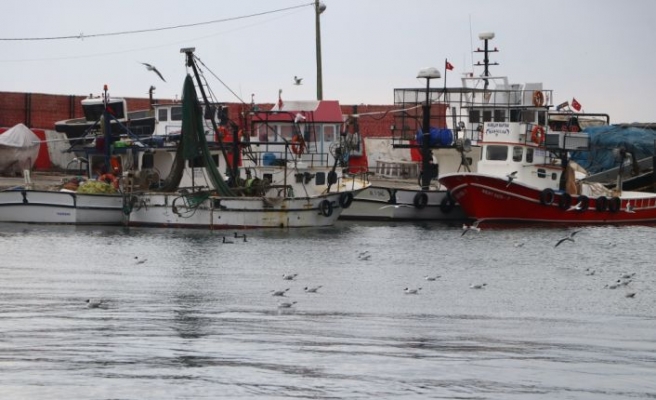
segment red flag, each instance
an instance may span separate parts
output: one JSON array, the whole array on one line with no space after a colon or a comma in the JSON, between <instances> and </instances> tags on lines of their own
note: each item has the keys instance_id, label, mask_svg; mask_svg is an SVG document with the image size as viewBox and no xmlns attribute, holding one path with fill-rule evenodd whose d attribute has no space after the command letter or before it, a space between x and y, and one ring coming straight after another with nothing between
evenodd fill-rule
<instances>
[{"instance_id":1,"label":"red flag","mask_svg":"<svg viewBox=\"0 0 656 400\"><path fill-rule=\"evenodd\" d=\"M279 90L278 108L280 110L282 109L283 105L283 101L281 97L282 89Z\"/></svg>"},{"instance_id":2,"label":"red flag","mask_svg":"<svg viewBox=\"0 0 656 400\"><path fill-rule=\"evenodd\" d=\"M573 99L571 105L572 108L577 111L580 111L582 107L580 103L574 98Z\"/></svg>"},{"instance_id":3,"label":"red flag","mask_svg":"<svg viewBox=\"0 0 656 400\"><path fill-rule=\"evenodd\" d=\"M450 62L446 61L446 69L448 70L452 70L454 69L453 65Z\"/></svg>"}]
</instances>

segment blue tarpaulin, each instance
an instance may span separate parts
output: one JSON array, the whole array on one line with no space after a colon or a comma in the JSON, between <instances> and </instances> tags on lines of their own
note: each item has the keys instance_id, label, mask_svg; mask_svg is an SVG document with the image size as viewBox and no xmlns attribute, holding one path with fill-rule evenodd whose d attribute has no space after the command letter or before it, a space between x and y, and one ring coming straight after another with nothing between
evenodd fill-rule
<instances>
[{"instance_id":1,"label":"blue tarpaulin","mask_svg":"<svg viewBox=\"0 0 656 400\"><path fill-rule=\"evenodd\" d=\"M617 149L624 148L628 152L632 152L636 160L654 156L655 148L656 134L655 130L615 125L592 127L586 128L583 132L588 133L590 140L590 151L583 152L581 151L573 152L570 158L575 161L584 168L591 174L598 173L619 166L620 161L617 154Z\"/></svg>"}]
</instances>

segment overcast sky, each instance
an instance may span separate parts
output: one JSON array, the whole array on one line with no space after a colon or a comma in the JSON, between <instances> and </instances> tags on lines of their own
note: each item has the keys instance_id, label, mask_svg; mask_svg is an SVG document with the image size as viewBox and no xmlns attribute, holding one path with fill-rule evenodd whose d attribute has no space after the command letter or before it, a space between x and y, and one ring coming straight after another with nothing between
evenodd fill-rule
<instances>
[{"instance_id":1,"label":"overcast sky","mask_svg":"<svg viewBox=\"0 0 656 400\"><path fill-rule=\"evenodd\" d=\"M393 88L424 86L415 76L421 67L434 66L444 72L445 58L456 68L447 75L447 86L458 86L460 74L471 71L472 50L480 46L479 32L495 32L492 45L501 50L490 58L501 65L492 70L493 74L508 76L512 83L543 82L544 88L554 90L554 104L576 98L585 111L609 113L613 122L656 122L656 22L656 0L552 0L545 2L522 0L465 0L449 1L427 0L323 0L327 10L321 15L321 32L324 99L339 100L343 104L393 104ZM134 0L90 1L58 0L3 1L3 21L0 25L0 91L82 95L101 92L103 84L108 84L112 96L147 97L148 88L154 84L156 98L179 98L186 71L180 48L195 47L198 58L246 103L254 93L256 102L275 102L281 88L283 99L300 100L316 98L315 14L312 0L220 0L210 1ZM234 102L239 100L208 73L208 80L219 101ZM255 14L263 15L176 29L162 28L242 17ZM154 64L167 81L163 82L139 62ZM5 39L79 36L83 38L52 40L9 40ZM157 29L150 32L95 37L91 35ZM292 85L294 75L304 78L301 86ZM433 85L444 86L444 77Z\"/></svg>"}]
</instances>

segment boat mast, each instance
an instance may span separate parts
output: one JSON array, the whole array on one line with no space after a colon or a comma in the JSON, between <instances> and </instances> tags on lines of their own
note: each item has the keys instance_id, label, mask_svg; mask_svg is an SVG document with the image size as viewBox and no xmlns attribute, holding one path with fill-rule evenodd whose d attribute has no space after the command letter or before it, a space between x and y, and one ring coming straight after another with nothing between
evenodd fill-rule
<instances>
[{"instance_id":1,"label":"boat mast","mask_svg":"<svg viewBox=\"0 0 656 400\"><path fill-rule=\"evenodd\" d=\"M484 41L484 49L485 50L481 51L479 47L476 52L484 52L484 58L483 63L484 69L483 76L484 84L484 88L486 91L489 85L489 80L484 77L492 76L489 71L489 66L497 66L499 63L490 63L489 57L489 53L494 52L499 52L495 46L494 50L489 50L489 40L492 40L496 35L492 32L488 32L479 34L479 39ZM480 65L479 61L476 65Z\"/></svg>"}]
</instances>

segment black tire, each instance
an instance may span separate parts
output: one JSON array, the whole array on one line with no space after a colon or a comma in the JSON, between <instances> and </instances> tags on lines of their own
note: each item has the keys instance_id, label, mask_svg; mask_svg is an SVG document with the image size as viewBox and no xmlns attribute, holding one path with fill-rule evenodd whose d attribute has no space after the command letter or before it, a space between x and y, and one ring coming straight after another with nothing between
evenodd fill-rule
<instances>
[{"instance_id":1,"label":"black tire","mask_svg":"<svg viewBox=\"0 0 656 400\"><path fill-rule=\"evenodd\" d=\"M555 194L553 190L549 188L545 188L540 194L540 203L547 206L552 204L554 202L555 198Z\"/></svg>"},{"instance_id":2,"label":"black tire","mask_svg":"<svg viewBox=\"0 0 656 400\"><path fill-rule=\"evenodd\" d=\"M579 212L580 211L584 211L588 210L590 202L590 200L587 196L583 195L579 195L577 200L578 200L579 203L581 203Z\"/></svg>"},{"instance_id":3,"label":"black tire","mask_svg":"<svg viewBox=\"0 0 656 400\"><path fill-rule=\"evenodd\" d=\"M608 206L608 210L611 212L616 212L620 211L621 207L621 199L618 197L612 197L609 201Z\"/></svg>"},{"instance_id":4,"label":"black tire","mask_svg":"<svg viewBox=\"0 0 656 400\"><path fill-rule=\"evenodd\" d=\"M420 192L415 195L413 202L414 206L418 209L422 209L426 207L428 199L427 194L423 192Z\"/></svg>"},{"instance_id":5,"label":"black tire","mask_svg":"<svg viewBox=\"0 0 656 400\"><path fill-rule=\"evenodd\" d=\"M595 203L595 209L600 212L603 212L607 210L608 204L608 198L604 196L600 196L596 198Z\"/></svg>"},{"instance_id":6,"label":"black tire","mask_svg":"<svg viewBox=\"0 0 656 400\"><path fill-rule=\"evenodd\" d=\"M448 214L452 212L455 206L455 202L452 197L450 192L448 191L447 191L440 204L440 209L444 214Z\"/></svg>"},{"instance_id":7,"label":"black tire","mask_svg":"<svg viewBox=\"0 0 656 400\"><path fill-rule=\"evenodd\" d=\"M350 192L346 192L341 195L339 200L339 204L341 208L345 209L349 208L352 203L354 197L352 193Z\"/></svg>"},{"instance_id":8,"label":"black tire","mask_svg":"<svg viewBox=\"0 0 656 400\"><path fill-rule=\"evenodd\" d=\"M320 203L319 207L321 214L326 217L330 217L331 216L333 212L333 208L332 203L328 200L324 200Z\"/></svg>"},{"instance_id":9,"label":"black tire","mask_svg":"<svg viewBox=\"0 0 656 400\"><path fill-rule=\"evenodd\" d=\"M569 209L572 205L572 197L570 194L565 192L561 195L559 203L559 207L564 210L565 210Z\"/></svg>"}]
</instances>

